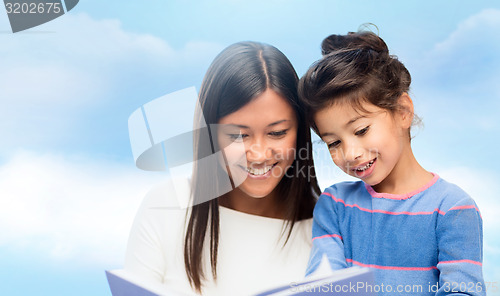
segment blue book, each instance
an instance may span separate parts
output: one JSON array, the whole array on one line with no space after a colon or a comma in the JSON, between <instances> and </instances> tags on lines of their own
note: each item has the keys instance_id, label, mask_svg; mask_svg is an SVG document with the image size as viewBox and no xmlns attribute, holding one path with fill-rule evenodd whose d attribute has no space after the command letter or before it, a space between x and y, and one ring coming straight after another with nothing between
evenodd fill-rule
<instances>
[{"instance_id":1,"label":"blue book","mask_svg":"<svg viewBox=\"0 0 500 296\"><path fill-rule=\"evenodd\" d=\"M111 271L106 271L106 275L111 292L113 296L156 296L160 295L173 296L181 296L185 294L170 289L162 284L150 282L145 281L138 278L129 274L123 270L113 270Z\"/></svg>"},{"instance_id":2,"label":"blue book","mask_svg":"<svg viewBox=\"0 0 500 296\"><path fill-rule=\"evenodd\" d=\"M318 269L312 274L299 282L294 282L265 291L254 296L272 296L305 295L345 295L368 296L376 295L377 287L374 280L374 273L370 268L352 267L340 270L332 271L326 257L324 257Z\"/></svg>"},{"instance_id":3,"label":"blue book","mask_svg":"<svg viewBox=\"0 0 500 296\"><path fill-rule=\"evenodd\" d=\"M321 295L345 295L368 296L377 295L373 292L377 289L374 279L374 274L371 269L359 267L353 267L335 271L331 270L329 264L323 259L319 268L314 273L300 281L278 285L274 288L261 292L255 296ZM106 271L108 282L113 296L155 296L159 295L174 296L181 296L186 294L173 290L162 284L138 278L137 276L129 274L124 269L119 270ZM248 295L244 290L234 295Z\"/></svg>"}]
</instances>

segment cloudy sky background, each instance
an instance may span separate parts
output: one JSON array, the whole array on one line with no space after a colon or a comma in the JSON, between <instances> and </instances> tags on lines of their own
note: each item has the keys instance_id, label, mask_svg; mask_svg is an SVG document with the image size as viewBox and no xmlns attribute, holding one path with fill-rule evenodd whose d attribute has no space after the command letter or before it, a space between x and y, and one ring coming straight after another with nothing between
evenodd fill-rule
<instances>
[{"instance_id":1,"label":"cloudy sky background","mask_svg":"<svg viewBox=\"0 0 500 296\"><path fill-rule=\"evenodd\" d=\"M138 206L147 190L165 176L160 173L144 172L135 168L128 139L127 122L129 115L143 104L170 92L192 86L198 89L207 67L218 52L235 41L252 40L269 43L281 49L291 60L300 76L320 55L320 41L329 34L354 31L363 23L370 22L376 24L392 53L398 55L412 73L413 81L411 95L425 126L415 129L414 150L417 158L425 168L462 187L476 200L484 220L484 262L485 280L500 286L500 201L497 197L500 163L496 157L500 133L500 53L500 3L496 1L322 1L274 0L146 1L111 1L81 1L70 13L51 22L21 33L12 34L5 10L0 9L0 191L0 289L4 295L110 295L104 274L104 269L114 269L122 266L128 232ZM334 168L323 146L316 146L316 164L322 187L348 179Z\"/></svg>"}]
</instances>

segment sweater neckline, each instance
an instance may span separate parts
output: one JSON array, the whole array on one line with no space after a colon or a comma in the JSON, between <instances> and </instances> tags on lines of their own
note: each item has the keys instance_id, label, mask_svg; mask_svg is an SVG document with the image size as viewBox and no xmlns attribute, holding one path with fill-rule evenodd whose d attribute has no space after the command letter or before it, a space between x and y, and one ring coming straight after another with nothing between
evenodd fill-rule
<instances>
[{"instance_id":1,"label":"sweater neckline","mask_svg":"<svg viewBox=\"0 0 500 296\"><path fill-rule=\"evenodd\" d=\"M420 193L426 190L436 183L437 181L440 177L435 173L430 172L433 176L433 177L430 181L420 188L405 194L400 194L380 193L376 192L371 186L365 183L364 184L366 189L371 196L375 198L382 198L396 200L403 200L408 199L419 193Z\"/></svg>"}]
</instances>

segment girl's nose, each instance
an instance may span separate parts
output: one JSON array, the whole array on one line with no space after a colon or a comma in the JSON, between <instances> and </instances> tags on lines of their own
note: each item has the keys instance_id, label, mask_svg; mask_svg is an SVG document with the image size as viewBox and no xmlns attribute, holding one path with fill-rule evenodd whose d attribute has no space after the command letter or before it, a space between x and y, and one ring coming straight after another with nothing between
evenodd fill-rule
<instances>
[{"instance_id":1,"label":"girl's nose","mask_svg":"<svg viewBox=\"0 0 500 296\"><path fill-rule=\"evenodd\" d=\"M344 156L344 160L348 162L353 162L361 158L363 154L363 150L360 146L356 145L347 145L345 146L343 156Z\"/></svg>"}]
</instances>

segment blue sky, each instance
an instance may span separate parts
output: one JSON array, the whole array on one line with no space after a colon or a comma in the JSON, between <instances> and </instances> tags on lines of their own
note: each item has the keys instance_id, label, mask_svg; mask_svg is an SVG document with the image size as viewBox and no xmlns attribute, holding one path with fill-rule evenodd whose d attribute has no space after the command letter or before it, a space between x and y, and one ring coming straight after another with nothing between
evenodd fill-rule
<instances>
[{"instance_id":1,"label":"blue sky","mask_svg":"<svg viewBox=\"0 0 500 296\"><path fill-rule=\"evenodd\" d=\"M0 122L0 290L7 295L110 295L103 270L121 267L129 228L145 192L162 178L163 174L141 171L135 168L128 140L127 121L130 114L142 105L164 94L191 86L198 88L209 63L221 49L237 41L252 40L269 43L281 49L291 60L300 76L320 55L320 41L329 34L355 31L361 24L369 22L377 24L381 36L409 69L413 78L411 95L425 126L415 129L414 150L417 158L425 168L462 187L478 202L484 221L484 268L486 281L500 283L500 203L495 193L500 174L496 168L500 164L495 155L500 143L500 89L497 84L500 79L500 3L496 1L340 1L255 0L151 1L82 1L69 13L51 22L21 33L11 34L6 13L0 10ZM347 178L334 169L323 147L318 146L316 163L322 187Z\"/></svg>"}]
</instances>

